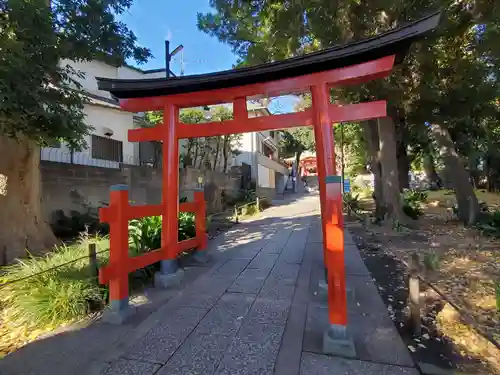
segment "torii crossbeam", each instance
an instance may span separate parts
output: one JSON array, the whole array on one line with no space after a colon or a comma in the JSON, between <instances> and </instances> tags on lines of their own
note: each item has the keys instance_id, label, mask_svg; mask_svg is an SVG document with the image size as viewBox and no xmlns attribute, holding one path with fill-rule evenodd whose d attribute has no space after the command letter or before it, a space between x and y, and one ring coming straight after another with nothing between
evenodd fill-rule
<instances>
[{"instance_id":1,"label":"torii crossbeam","mask_svg":"<svg viewBox=\"0 0 500 375\"><path fill-rule=\"evenodd\" d=\"M412 43L437 27L441 13L433 13L415 22L365 40L278 62L252 67L208 74L161 79L127 80L98 78L98 89L108 91L118 98L123 109L134 112L164 110L163 123L151 128L129 130L129 141L163 141L163 187L161 208L150 211L163 214L162 248L137 264L144 266L146 261L174 260L182 247L177 242L178 197L179 193L178 177L179 171L178 140L184 138L202 137L304 126L314 127L321 208L325 265L327 269L329 318L331 323L324 336L324 352L334 353L340 350L346 356L350 346L347 334L347 309L344 258L344 239L341 178L336 173L334 142L332 128L333 123L362 121L369 119L385 117L387 104L384 100L342 106L330 103L330 90L341 86L361 84L372 80L388 77L395 64L401 63ZM312 107L302 112L253 118L248 117L247 100L310 91L312 98ZM210 105L232 102L234 119L226 121L198 124L182 124L179 119L179 108ZM119 273L130 272L131 267L118 271L120 259L101 272L101 280L111 282ZM123 287L111 288L110 300L120 309L128 295ZM113 241L113 237L118 235L111 229L111 253L121 251L113 247L123 247L127 244ZM199 240L197 244L203 246L204 240ZM142 213L146 215L149 211L145 208Z\"/></svg>"}]
</instances>

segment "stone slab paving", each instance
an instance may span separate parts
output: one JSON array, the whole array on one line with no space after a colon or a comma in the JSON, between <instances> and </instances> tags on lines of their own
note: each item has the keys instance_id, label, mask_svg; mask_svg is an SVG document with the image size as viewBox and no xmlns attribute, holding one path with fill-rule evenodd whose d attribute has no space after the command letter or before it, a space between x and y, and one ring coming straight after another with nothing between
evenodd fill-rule
<instances>
[{"instance_id":1,"label":"stone slab paving","mask_svg":"<svg viewBox=\"0 0 500 375\"><path fill-rule=\"evenodd\" d=\"M173 291L152 309L149 315L120 327L97 325L101 333L100 338L94 326L86 327L77 337L85 337L85 332L93 331L93 341L79 341L82 355L57 345L57 340L35 343L49 354L44 362L40 350L32 357L17 355L0 361L0 375L42 375L55 373L85 375L213 375L248 375L399 374L418 374L405 347L396 330L351 237L346 234L346 255L347 285L354 292L349 300L349 327L354 337L358 358L350 359L322 355L322 336L328 322L326 296L318 290L318 282L323 275L321 227L319 217L319 200L317 195L309 195L271 208L258 217L237 226L209 243L210 263L187 272L191 277L182 287ZM84 355L90 349L92 356Z\"/></svg>"}]
</instances>

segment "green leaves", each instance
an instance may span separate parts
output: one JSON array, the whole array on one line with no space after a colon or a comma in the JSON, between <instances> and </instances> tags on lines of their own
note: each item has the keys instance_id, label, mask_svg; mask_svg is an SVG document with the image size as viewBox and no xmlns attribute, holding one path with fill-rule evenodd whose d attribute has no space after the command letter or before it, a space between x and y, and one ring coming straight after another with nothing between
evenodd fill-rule
<instances>
[{"instance_id":1,"label":"green leaves","mask_svg":"<svg viewBox=\"0 0 500 375\"><path fill-rule=\"evenodd\" d=\"M86 100L77 81L81 74L65 64L62 60L85 61L100 59L112 64L121 65L127 58L133 58L140 62L145 62L151 55L148 49L136 46L136 36L123 24L115 20L115 16L130 7L132 0L60 0L52 2L51 7L47 7L47 0L8 0L0 2L0 90L2 97L0 104L0 134L15 138L25 136L43 145L55 139L65 140L74 150L84 146L83 138L92 130L84 122L84 114L83 110Z\"/></svg>"},{"instance_id":2,"label":"green leaves","mask_svg":"<svg viewBox=\"0 0 500 375\"><path fill-rule=\"evenodd\" d=\"M281 131L280 152L281 156L290 157L294 155L299 154L307 150L313 151L315 148L314 136L312 128L306 127L297 128L289 129Z\"/></svg>"}]
</instances>

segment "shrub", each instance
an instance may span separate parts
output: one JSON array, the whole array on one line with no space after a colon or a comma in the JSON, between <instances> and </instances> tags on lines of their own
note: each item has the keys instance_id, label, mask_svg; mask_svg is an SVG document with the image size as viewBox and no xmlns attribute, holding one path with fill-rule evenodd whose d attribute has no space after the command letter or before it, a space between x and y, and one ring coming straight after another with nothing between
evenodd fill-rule
<instances>
[{"instance_id":1,"label":"shrub","mask_svg":"<svg viewBox=\"0 0 500 375\"><path fill-rule=\"evenodd\" d=\"M244 191L243 200L246 202L252 202L256 200L257 196L255 190L251 189L253 190L246 190Z\"/></svg>"},{"instance_id":2,"label":"shrub","mask_svg":"<svg viewBox=\"0 0 500 375\"><path fill-rule=\"evenodd\" d=\"M146 217L139 219L134 219L129 222L129 242L135 249L139 253L159 249L161 245L162 216L153 216L151 217Z\"/></svg>"},{"instance_id":3,"label":"shrub","mask_svg":"<svg viewBox=\"0 0 500 375\"><path fill-rule=\"evenodd\" d=\"M476 226L483 234L489 235L500 236L500 211L495 211L493 212L483 212L479 219L479 220Z\"/></svg>"},{"instance_id":4,"label":"shrub","mask_svg":"<svg viewBox=\"0 0 500 375\"><path fill-rule=\"evenodd\" d=\"M349 209L354 212L355 212L359 211L360 207L359 193L354 195L354 194L350 192L343 194L343 199L344 207L345 209Z\"/></svg>"},{"instance_id":5,"label":"shrub","mask_svg":"<svg viewBox=\"0 0 500 375\"><path fill-rule=\"evenodd\" d=\"M249 203L246 207L246 210L245 215L251 216L256 214L259 211L256 204L254 203L250 204Z\"/></svg>"},{"instance_id":6,"label":"shrub","mask_svg":"<svg viewBox=\"0 0 500 375\"><path fill-rule=\"evenodd\" d=\"M178 240L181 241L192 238L196 236L195 215L192 213L180 212L178 220L179 225L178 234Z\"/></svg>"},{"instance_id":7,"label":"shrub","mask_svg":"<svg viewBox=\"0 0 500 375\"><path fill-rule=\"evenodd\" d=\"M424 255L424 259L423 260L425 267L429 270L434 271L438 269L440 264L440 259L438 254L434 252L429 252Z\"/></svg>"},{"instance_id":8,"label":"shrub","mask_svg":"<svg viewBox=\"0 0 500 375\"><path fill-rule=\"evenodd\" d=\"M101 249L108 246L108 242L101 238L94 238L82 237L76 245L58 247L52 252L43 257L23 259L11 266L3 267L4 272L0 277L0 283L5 283L23 278L60 266L54 270L48 271L21 281L6 285L0 289L0 304L5 308L6 318L10 323L29 328L50 328L83 318L94 308L103 304L106 292L105 288L100 286L92 276L92 272L88 260L88 243L93 242L99 243ZM107 252L99 256L99 260L104 263L108 256ZM80 258L84 259L62 266L62 265Z\"/></svg>"},{"instance_id":9,"label":"shrub","mask_svg":"<svg viewBox=\"0 0 500 375\"><path fill-rule=\"evenodd\" d=\"M402 199L403 203L402 208L403 212L409 217L415 220L419 218L419 217L423 215L422 205L427 199L427 192L411 189L405 189L402 195Z\"/></svg>"},{"instance_id":10,"label":"shrub","mask_svg":"<svg viewBox=\"0 0 500 375\"><path fill-rule=\"evenodd\" d=\"M153 216L129 221L129 242L138 254L144 252L155 250L161 248L162 216ZM178 218L178 240L181 241L195 237L196 233L195 222L195 215L192 213L180 212Z\"/></svg>"}]
</instances>

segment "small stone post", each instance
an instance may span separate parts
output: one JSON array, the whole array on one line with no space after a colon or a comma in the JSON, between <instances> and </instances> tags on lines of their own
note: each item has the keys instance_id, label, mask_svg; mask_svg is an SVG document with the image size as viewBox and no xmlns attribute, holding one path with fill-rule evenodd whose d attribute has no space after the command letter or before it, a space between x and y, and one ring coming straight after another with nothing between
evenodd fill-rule
<instances>
[{"instance_id":1,"label":"small stone post","mask_svg":"<svg viewBox=\"0 0 500 375\"><path fill-rule=\"evenodd\" d=\"M410 266L409 279L408 277L409 298L410 316L410 320L412 328L414 335L419 336L421 335L421 321L420 298L420 294L419 275L420 265L419 258L418 254L413 254Z\"/></svg>"},{"instance_id":2,"label":"small stone post","mask_svg":"<svg viewBox=\"0 0 500 375\"><path fill-rule=\"evenodd\" d=\"M96 282L98 282L98 271L99 273L98 267L96 249L96 244L94 243L90 243L88 247L89 255L89 263L90 271L92 279Z\"/></svg>"}]
</instances>

